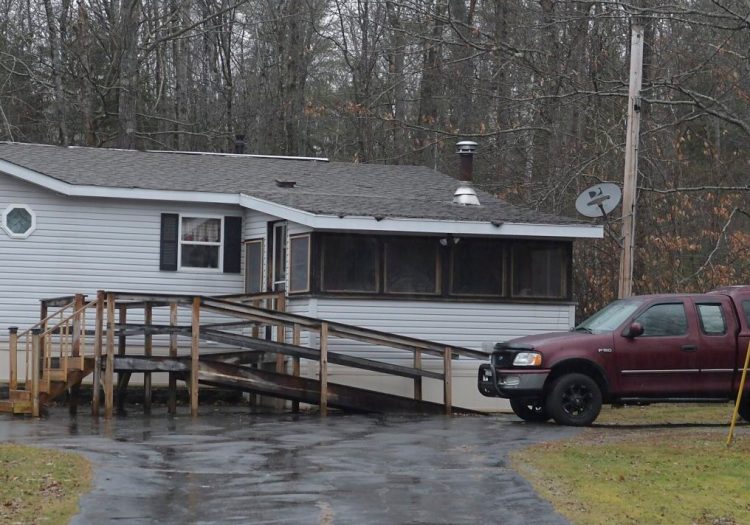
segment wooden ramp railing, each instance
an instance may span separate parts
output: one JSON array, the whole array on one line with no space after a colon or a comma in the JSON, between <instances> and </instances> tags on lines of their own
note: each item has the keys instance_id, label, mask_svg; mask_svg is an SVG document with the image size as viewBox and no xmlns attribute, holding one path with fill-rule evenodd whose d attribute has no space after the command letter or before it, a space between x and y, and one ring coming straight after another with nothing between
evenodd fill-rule
<instances>
[{"instance_id":1,"label":"wooden ramp railing","mask_svg":"<svg viewBox=\"0 0 750 525\"><path fill-rule=\"evenodd\" d=\"M75 389L86 374L94 371L92 413L98 417L103 393L105 417L113 417L116 390L118 405L122 403L131 374L144 374L144 408L150 410L152 372L169 373L168 411L176 412L176 382L183 379L189 391L191 414L198 415L199 383L227 386L291 400L293 410L299 410L299 401L318 404L322 415L326 415L329 406L367 411L387 407L433 412L438 405L445 414L452 414L452 359L461 355L485 360L486 354L478 351L285 312L284 293L223 296L205 296L99 291L95 300L86 303L83 295L44 301L40 323L20 334L10 329L11 390L30 404L29 413L39 415L39 405L68 388L75 394ZM342 385L334 385L328 382L328 364L337 365L412 379L413 395L408 402L399 396L382 395ZM335 338L365 343L411 353L410 366L328 350L331 340ZM423 382L425 378L442 382L443 398L440 404L423 402ZM25 351L26 389L18 389L18 345ZM317 362L316 379L300 377L301 359ZM442 365L441 372L423 368L423 355L438 356ZM200 345L207 340L226 347L216 352ZM274 373L260 368L268 355L275 364ZM87 313L95 309L94 329L87 329ZM161 344L155 356L154 337L160 338ZM46 310L52 306L60 308L50 315ZM19 401L14 412L27 407ZM291 373L287 373L287 358L291 359ZM277 381L276 387L269 387L269 381ZM303 335L310 342L302 346ZM137 316L142 322L130 322Z\"/></svg>"}]
</instances>

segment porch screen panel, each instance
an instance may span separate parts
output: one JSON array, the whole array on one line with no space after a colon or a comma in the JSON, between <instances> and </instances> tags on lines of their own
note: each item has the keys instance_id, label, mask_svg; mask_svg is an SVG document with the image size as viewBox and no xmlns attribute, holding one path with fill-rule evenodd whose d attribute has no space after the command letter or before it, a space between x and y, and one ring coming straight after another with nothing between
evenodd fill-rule
<instances>
[{"instance_id":1,"label":"porch screen panel","mask_svg":"<svg viewBox=\"0 0 750 525\"><path fill-rule=\"evenodd\" d=\"M438 278L438 241L434 239L418 239L405 238L401 239L390 239L385 242L385 293L408 293L435 294L439 293Z\"/></svg>"},{"instance_id":2,"label":"porch screen panel","mask_svg":"<svg viewBox=\"0 0 750 525\"><path fill-rule=\"evenodd\" d=\"M451 294L458 295L493 296L501 296L503 292L503 243L496 241L490 241L465 238L453 245L451 257Z\"/></svg>"},{"instance_id":3,"label":"porch screen panel","mask_svg":"<svg viewBox=\"0 0 750 525\"><path fill-rule=\"evenodd\" d=\"M567 245L556 243L543 244L537 243L523 244L519 243L514 246L512 252L512 292L514 297L563 298L568 297L568 273L570 252Z\"/></svg>"},{"instance_id":4,"label":"porch screen panel","mask_svg":"<svg viewBox=\"0 0 750 525\"><path fill-rule=\"evenodd\" d=\"M347 235L332 235L322 237L321 252L321 287L322 291L339 292L378 292L379 251L377 239L363 236Z\"/></svg>"}]
</instances>

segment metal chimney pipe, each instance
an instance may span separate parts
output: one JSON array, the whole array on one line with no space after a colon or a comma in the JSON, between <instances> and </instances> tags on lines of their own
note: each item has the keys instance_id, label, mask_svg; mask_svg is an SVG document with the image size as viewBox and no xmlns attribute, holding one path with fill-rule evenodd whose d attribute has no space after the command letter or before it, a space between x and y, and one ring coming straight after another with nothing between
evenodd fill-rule
<instances>
[{"instance_id":1,"label":"metal chimney pipe","mask_svg":"<svg viewBox=\"0 0 750 525\"><path fill-rule=\"evenodd\" d=\"M478 145L476 142L470 141L461 141L456 144L456 151L460 157L459 181L472 181L473 177L473 157Z\"/></svg>"}]
</instances>

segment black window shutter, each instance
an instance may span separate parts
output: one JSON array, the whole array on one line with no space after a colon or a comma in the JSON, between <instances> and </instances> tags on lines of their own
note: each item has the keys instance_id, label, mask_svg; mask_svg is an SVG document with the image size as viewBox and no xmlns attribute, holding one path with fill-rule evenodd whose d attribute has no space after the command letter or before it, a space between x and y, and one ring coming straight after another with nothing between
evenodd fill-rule
<instances>
[{"instance_id":1,"label":"black window shutter","mask_svg":"<svg viewBox=\"0 0 750 525\"><path fill-rule=\"evenodd\" d=\"M241 273L241 249L242 227L242 217L226 216L224 222L224 235L225 233L224 246L223 271L226 273Z\"/></svg>"},{"instance_id":2,"label":"black window shutter","mask_svg":"<svg viewBox=\"0 0 750 525\"><path fill-rule=\"evenodd\" d=\"M161 216L161 230L160 253L160 269L167 271L177 271L178 246L178 237L179 215L164 213Z\"/></svg>"}]
</instances>

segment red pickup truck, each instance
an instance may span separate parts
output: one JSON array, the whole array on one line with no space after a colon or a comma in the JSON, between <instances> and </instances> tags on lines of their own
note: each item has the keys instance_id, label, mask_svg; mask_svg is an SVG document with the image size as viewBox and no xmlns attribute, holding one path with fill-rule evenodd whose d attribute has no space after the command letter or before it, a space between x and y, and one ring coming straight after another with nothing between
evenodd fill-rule
<instances>
[{"instance_id":1,"label":"red pickup truck","mask_svg":"<svg viewBox=\"0 0 750 525\"><path fill-rule=\"evenodd\" d=\"M496 344L489 363L479 366L478 389L484 396L508 398L515 414L526 421L541 422L551 418L560 424L579 426L591 424L597 417L603 403L622 404L646 404L660 402L725 402L736 399L750 336L750 286L734 286L715 290L705 294L635 296L613 302L570 331L524 337ZM739 412L745 420L750 421L750 384L746 384Z\"/></svg>"}]
</instances>

